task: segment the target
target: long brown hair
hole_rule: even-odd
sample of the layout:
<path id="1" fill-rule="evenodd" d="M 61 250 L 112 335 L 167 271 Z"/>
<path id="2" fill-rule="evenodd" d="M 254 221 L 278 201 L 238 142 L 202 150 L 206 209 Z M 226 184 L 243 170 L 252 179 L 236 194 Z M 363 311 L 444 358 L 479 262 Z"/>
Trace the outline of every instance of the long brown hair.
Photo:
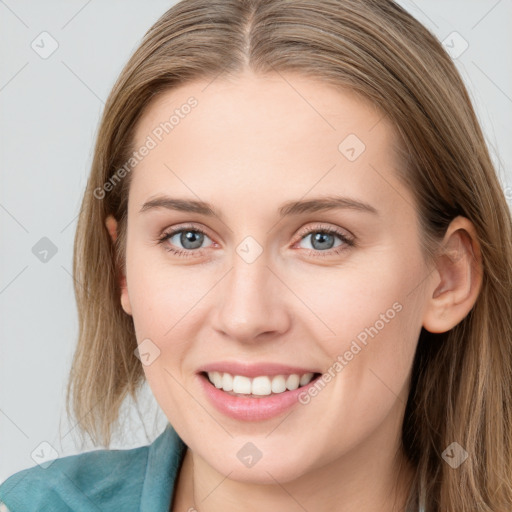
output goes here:
<path id="1" fill-rule="evenodd" d="M 481 249 L 483 272 L 482 289 L 470 313 L 447 333 L 435 334 L 422 330 L 418 343 L 402 431 L 403 450 L 415 469 L 407 510 L 416 511 L 421 503 L 426 512 L 491 512 L 512 510 L 512 249 L 511 215 L 466 88 L 455 66 L 436 38 L 421 24 L 391 0 L 183 0 L 167 11 L 150 29 L 123 70 L 106 103 L 96 143 L 93 163 L 80 211 L 74 247 L 74 280 L 79 319 L 78 345 L 71 370 L 67 398 L 68 413 L 76 417 L 83 432 L 108 447 L 121 405 L 127 396 L 134 397 L 144 378 L 141 363 L 133 353 L 137 345 L 132 318 L 121 309 L 118 277 L 124 270 L 128 195 L 131 172 L 118 172 L 131 158 L 135 125 L 155 95 L 189 81 L 238 73 L 247 67 L 260 74 L 291 71 L 354 91 L 372 102 L 392 121 L 402 141 L 403 166 L 399 171 L 416 198 L 425 248 L 430 255 L 452 219 L 461 214 L 474 224 Z M 455 441 L 470 455 L 456 470 L 442 460 L 442 452 Z M 119 236 L 113 244 L 104 224 L 109 213 L 117 219 Z"/>

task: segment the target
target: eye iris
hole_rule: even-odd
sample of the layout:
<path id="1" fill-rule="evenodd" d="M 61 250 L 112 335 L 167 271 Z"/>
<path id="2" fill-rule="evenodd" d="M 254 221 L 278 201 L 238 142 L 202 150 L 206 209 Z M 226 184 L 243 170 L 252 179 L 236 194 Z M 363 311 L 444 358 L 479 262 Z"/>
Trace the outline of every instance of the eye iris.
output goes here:
<path id="1" fill-rule="evenodd" d="M 317 232 L 312 238 L 312 246 L 316 249 L 328 249 L 332 248 L 334 240 L 334 236 L 331 234 L 319 232 Z M 327 247 L 324 245 L 326 240 L 326 239 L 332 243 L 327 243 Z M 318 242 L 320 243 L 320 247 L 314 245 Z"/>
<path id="2" fill-rule="evenodd" d="M 193 231 L 183 231 L 180 237 L 180 243 L 187 249 L 194 249 L 200 247 L 205 236 L 201 233 Z M 186 246 L 190 242 L 193 246 Z"/>

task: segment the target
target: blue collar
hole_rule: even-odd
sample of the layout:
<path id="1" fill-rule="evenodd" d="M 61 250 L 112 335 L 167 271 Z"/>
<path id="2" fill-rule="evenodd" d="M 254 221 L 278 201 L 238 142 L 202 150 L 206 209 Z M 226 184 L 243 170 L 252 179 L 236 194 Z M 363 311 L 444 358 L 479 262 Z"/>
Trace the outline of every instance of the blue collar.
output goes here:
<path id="1" fill-rule="evenodd" d="M 164 431 L 149 447 L 146 471 L 141 495 L 140 506 L 140 512 L 168 512 L 171 501 L 174 495 L 175 484 L 178 476 L 178 472 L 184 457 L 187 447 L 170 424 L 167 425 Z"/>
<path id="2" fill-rule="evenodd" d="M 37 510 L 50 510 L 54 512 L 99 512 L 119 512 L 168 512 L 174 493 L 175 484 L 181 464 L 187 448 L 169 422 L 163 432 L 149 445 L 131 449 L 101 449 L 55 459 L 48 464 L 30 467 L 12 475 L 0 485 L 0 503 L 5 504 L 11 512 L 31 512 Z"/>

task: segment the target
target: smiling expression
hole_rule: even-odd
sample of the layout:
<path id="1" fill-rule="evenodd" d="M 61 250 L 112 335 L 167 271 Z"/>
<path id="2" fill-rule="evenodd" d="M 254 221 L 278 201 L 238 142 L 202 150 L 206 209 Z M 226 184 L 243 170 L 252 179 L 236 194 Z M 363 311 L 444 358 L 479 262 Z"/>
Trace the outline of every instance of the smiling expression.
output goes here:
<path id="1" fill-rule="evenodd" d="M 213 468 L 236 479 L 269 482 L 269 473 L 283 482 L 340 459 L 382 450 L 391 456 L 396 450 L 413 357 L 422 324 L 429 272 L 420 248 L 420 231 L 412 193 L 399 181 L 396 131 L 381 112 L 352 93 L 294 74 L 259 76 L 247 73 L 230 80 L 196 81 L 159 95 L 146 111 L 137 126 L 134 146 L 139 148 L 170 114 L 194 96 L 198 104 L 175 124 L 134 168 L 129 194 L 126 263 L 126 284 L 121 301 L 126 312 L 132 315 L 139 345 L 144 341 L 158 355 L 144 367 L 145 376 L 162 410 L 187 445 Z M 317 390 L 308 392 L 309 403 L 299 403 L 296 394 L 290 404 L 266 416 L 260 411 L 278 395 L 262 398 L 235 397 L 210 383 L 204 370 L 246 377 L 285 375 L 304 371 L 314 373 Z M 250 441 L 262 452 L 261 460 L 251 469 L 240 463 L 239 450 Z M 229 410 L 259 400 L 260 413 L 228 414 Z M 238 379 L 238 385 L 247 386 L 247 380 Z M 286 366 L 271 369 L 268 363 Z"/>

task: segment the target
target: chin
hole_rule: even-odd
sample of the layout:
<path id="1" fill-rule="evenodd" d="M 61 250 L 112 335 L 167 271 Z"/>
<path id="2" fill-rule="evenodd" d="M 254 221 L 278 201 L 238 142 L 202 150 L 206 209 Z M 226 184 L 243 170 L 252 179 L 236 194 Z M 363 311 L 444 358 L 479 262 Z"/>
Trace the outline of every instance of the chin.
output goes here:
<path id="1" fill-rule="evenodd" d="M 208 457 L 204 460 L 218 472 L 224 475 L 229 475 L 229 479 L 237 481 L 263 485 L 288 482 L 301 477 L 311 469 L 312 454 L 306 449 L 292 443 L 289 447 L 284 447 L 281 440 L 276 439 L 276 444 L 262 438 L 260 443 L 256 437 L 254 443 L 249 440 L 241 442 L 239 436 L 232 441 L 236 448 L 227 447 L 219 453 L 212 456 L 212 452 L 205 447 Z M 225 456 L 232 453 L 233 455 Z"/>
<path id="2" fill-rule="evenodd" d="M 251 468 L 244 468 L 238 467 L 234 469 L 228 467 L 219 469 L 222 474 L 229 475 L 230 480 L 254 484 L 263 485 L 271 484 L 275 485 L 277 481 L 281 484 L 295 480 L 303 476 L 306 471 L 306 467 L 297 467 L 297 465 L 293 465 L 288 461 L 284 464 L 277 461 L 268 461 L 265 464 L 261 459 L 256 465 Z"/>

